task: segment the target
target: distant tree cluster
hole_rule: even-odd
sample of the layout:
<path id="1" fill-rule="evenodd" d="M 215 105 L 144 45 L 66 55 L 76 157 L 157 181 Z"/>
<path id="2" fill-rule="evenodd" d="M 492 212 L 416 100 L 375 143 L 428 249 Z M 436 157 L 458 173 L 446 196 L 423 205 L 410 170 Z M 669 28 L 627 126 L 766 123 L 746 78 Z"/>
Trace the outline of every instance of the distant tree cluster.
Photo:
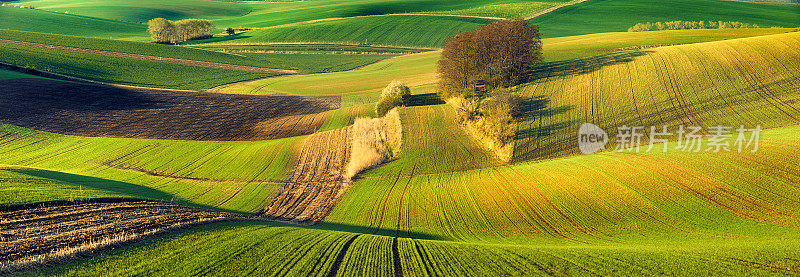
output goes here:
<path id="1" fill-rule="evenodd" d="M 455 35 L 450 37 L 444 47 L 438 67 L 440 75 L 439 92 L 444 101 L 454 97 L 470 97 L 475 91 L 473 84 L 478 80 L 488 90 L 500 87 L 510 87 L 524 82 L 535 67 L 542 61 L 541 48 L 538 26 L 529 24 L 523 20 L 498 21 L 482 26 L 476 30 Z"/>
<path id="2" fill-rule="evenodd" d="M 176 21 L 172 21 L 162 18 L 156 18 L 148 21 L 148 30 L 151 34 L 153 41 L 157 43 L 177 43 L 184 42 L 189 40 L 207 38 L 212 37 L 213 24 L 209 20 L 201 19 L 187 19 Z"/>
<path id="3" fill-rule="evenodd" d="M 0 6 L 7 7 L 14 7 L 26 9 L 35 9 L 35 6 L 31 5 L 13 5 L 5 3 L 0 3 Z"/>
<path id="4" fill-rule="evenodd" d="M 628 32 L 656 31 L 661 30 L 675 30 L 698 29 L 725 29 L 748 28 L 759 28 L 758 25 L 739 22 L 713 21 L 705 22 L 707 21 L 671 21 L 667 22 L 657 22 L 653 23 L 649 22 L 645 23 L 639 23 L 628 29 Z"/>

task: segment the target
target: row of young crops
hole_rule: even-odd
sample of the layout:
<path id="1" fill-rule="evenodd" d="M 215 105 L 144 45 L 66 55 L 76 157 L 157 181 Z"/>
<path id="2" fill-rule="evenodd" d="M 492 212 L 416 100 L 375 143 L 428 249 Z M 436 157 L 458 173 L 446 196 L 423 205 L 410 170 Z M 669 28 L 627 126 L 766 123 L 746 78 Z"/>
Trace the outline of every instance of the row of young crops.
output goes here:
<path id="1" fill-rule="evenodd" d="M 0 62 L 22 67 L 97 81 L 111 83 L 137 86 L 180 89 L 203 89 L 234 82 L 274 76 L 278 74 L 271 73 L 262 73 L 187 65 L 101 55 L 10 44 L 0 43 Z"/>
<path id="2" fill-rule="evenodd" d="M 552 63 L 536 73 L 537 80 L 522 87 L 522 95 L 542 97 L 548 102 L 548 106 L 519 124 L 514 157 L 516 161 L 538 160 L 578 154 L 577 129 L 585 121 L 599 126 L 609 133 L 609 147 L 616 146 L 617 127 L 638 126 L 662 128 L 667 125 L 674 136 L 680 125 L 701 127 L 707 131 L 710 126 L 724 126 L 753 128 L 759 124 L 764 129 L 800 123 L 800 110 L 794 105 L 799 97 L 800 85 L 797 81 L 800 56 L 800 33 L 788 33 L 760 37 L 623 52 L 563 62 Z M 644 136 L 642 143 L 646 146 L 648 136 Z"/>
<path id="3" fill-rule="evenodd" d="M 626 242 L 642 236 L 695 236 L 700 237 L 722 235 L 744 236 L 786 232 L 800 225 L 800 190 L 795 185 L 800 178 L 796 161 L 800 153 L 794 146 L 800 141 L 800 127 L 794 126 L 762 131 L 760 149 L 755 153 L 722 152 L 718 153 L 621 153 L 613 152 L 463 172 L 405 176 L 390 172 L 381 177 L 363 179 L 356 182 L 329 217 L 327 223 L 351 226 L 361 232 L 419 237 L 426 236 L 464 241 L 484 241 L 498 243 L 510 243 L 552 241 L 596 244 L 610 242 Z"/>
<path id="4" fill-rule="evenodd" d="M 43 201 L 84 197 L 111 196 L 144 198 L 176 202 L 242 212 L 256 212 L 265 206 L 267 199 L 279 185 L 275 183 L 284 180 L 291 169 L 290 157 L 295 145 L 302 137 L 256 142 L 210 142 L 77 137 L 45 133 L 3 124 L 0 134 L 2 164 L 26 167 L 22 169 L 8 168 L 2 170 L 5 175 L 11 175 L 17 180 L 3 187 L 2 193 L 5 204 Z M 27 184 L 30 179 L 40 180 L 44 184 L 36 185 Z M 19 199 L 13 195 L 36 195 Z M 49 183 L 55 183 L 61 186 L 50 189 Z M 91 191 L 104 192 L 95 196 Z"/>
<path id="5" fill-rule="evenodd" d="M 242 222 L 238 223 L 218 223 L 173 234 L 135 245 L 115 250 L 97 259 L 85 260 L 49 269 L 42 269 L 30 273 L 51 276 L 70 276 L 92 274 L 100 272 L 117 276 L 152 275 L 175 275 L 236 276 L 250 275 L 269 276 L 300 275 L 307 276 L 388 276 L 424 276 L 549 275 L 553 276 L 598 275 L 660 275 L 678 272 L 689 274 L 708 273 L 715 275 L 764 275 L 779 276 L 797 274 L 796 263 L 791 257 L 797 254 L 798 239 L 779 240 L 729 239 L 708 239 L 702 247 L 687 240 L 667 242 L 656 239 L 633 246 L 610 243 L 602 247 L 571 245 L 554 246 L 542 245 L 519 246 L 474 244 L 388 237 L 295 227 L 272 223 Z"/>

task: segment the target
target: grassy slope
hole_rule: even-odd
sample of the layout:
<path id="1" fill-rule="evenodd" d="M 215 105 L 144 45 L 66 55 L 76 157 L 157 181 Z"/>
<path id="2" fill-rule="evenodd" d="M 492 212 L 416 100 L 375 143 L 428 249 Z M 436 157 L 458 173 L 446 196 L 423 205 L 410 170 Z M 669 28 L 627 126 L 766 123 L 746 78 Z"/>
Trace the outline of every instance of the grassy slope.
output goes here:
<path id="1" fill-rule="evenodd" d="M 289 156 L 298 138 L 253 142 L 203 142 L 80 137 L 51 134 L 3 124 L 0 128 L 0 159 L 4 165 L 0 170 L 4 180 L 0 190 L 0 198 L 4 204 L 36 202 L 69 198 L 83 190 L 87 197 L 118 196 L 165 200 L 240 212 L 254 212 L 260 210 L 278 186 L 273 182 L 283 179 L 291 168 Z"/>
<path id="2" fill-rule="evenodd" d="M 711 0 L 671 0 L 667 2 L 656 0 L 593 0 L 560 9 L 554 12 L 535 18 L 531 22 L 540 26 L 543 37 L 557 37 L 606 32 L 626 31 L 630 27 L 639 22 L 658 22 L 678 20 L 699 21 L 738 21 L 768 27 L 774 26 L 785 27 L 797 27 L 800 20 L 800 6 L 768 5 L 735 1 Z"/>
<path id="3" fill-rule="evenodd" d="M 40 77 L 26 74 L 8 70 L 2 69 L 0 69 L 0 80 L 7 79 L 28 78 L 42 78 Z"/>
<path id="4" fill-rule="evenodd" d="M 242 38 L 234 41 L 238 43 L 291 42 L 318 42 L 355 44 L 359 43 L 381 45 L 429 47 L 441 47 L 450 35 L 474 29 L 493 20 L 484 19 L 438 16 L 408 15 L 396 15 L 394 16 L 381 16 L 350 18 L 307 23 L 256 30 L 247 32 Z"/>
<path id="5" fill-rule="evenodd" d="M 239 3 L 215 1 L 193 0 L 181 0 L 177 1 L 155 0 L 122 1 L 106 0 L 96 0 L 92 1 L 84 0 L 28 0 L 20 3 L 33 5 L 37 8 L 51 11 L 66 12 L 73 14 L 132 22 L 145 23 L 150 19 L 160 17 L 175 20 L 187 18 L 210 18 L 243 16 L 251 12 L 249 5 Z"/>
<path id="6" fill-rule="evenodd" d="M 800 76 L 800 32 L 658 48 L 604 56 L 598 56 L 553 64 L 537 73 L 539 79 L 522 87 L 521 94 L 531 97 L 539 97 L 549 102 L 542 115 L 526 119 L 521 123 L 515 149 L 515 160 L 520 161 L 558 157 L 578 153 L 575 132 L 583 122 L 591 122 L 611 132 L 610 144 L 614 145 L 616 128 L 622 126 L 672 126 L 673 131 L 681 124 L 688 126 L 761 126 L 769 128 L 800 123 L 800 110 L 797 105 L 800 95 L 800 85 L 797 81 Z"/>
<path id="7" fill-rule="evenodd" d="M 0 62 L 87 79 L 104 82 L 138 86 L 180 89 L 203 89 L 234 82 L 274 76 L 275 74 L 262 73 L 201 67 L 170 63 L 141 60 L 73 52 L 0 43 Z"/>
<path id="8" fill-rule="evenodd" d="M 280 68 L 292 69 L 296 69 L 302 72 L 315 73 L 334 72 L 350 70 L 380 61 L 381 60 L 393 57 L 392 55 L 348 54 L 294 54 L 272 53 L 240 53 L 240 55 L 257 60 L 267 66 L 273 65 Z"/>
<path id="9" fill-rule="evenodd" d="M 796 236 L 780 240 L 759 238 L 711 239 L 702 242 L 683 240 L 671 242 L 642 240 L 639 245 L 627 245 L 609 242 L 604 245 L 551 245 L 525 246 L 468 244 L 401 238 L 397 240 L 396 254 L 402 258 L 398 264 L 393 263 L 393 240 L 389 237 L 316 230 L 273 223 L 218 223 L 176 233 L 144 243 L 111 251 L 111 255 L 39 272 L 46 275 L 65 276 L 107 274 L 118 276 L 149 275 L 182 275 L 241 276 L 249 274 L 269 276 L 289 275 L 326 276 L 333 270 L 334 263 L 348 241 L 352 239 L 335 276 L 393 276 L 396 264 L 405 276 L 480 276 L 505 274 L 515 276 L 549 275 L 554 276 L 594 275 L 703 275 L 730 276 L 759 275 L 790 275 L 799 244 Z"/>
<path id="10" fill-rule="evenodd" d="M 237 93 L 256 93 L 260 94 L 277 93 L 312 95 L 345 95 L 374 94 L 384 87 L 393 80 L 401 80 L 412 86 L 428 84 L 436 82 L 436 73 L 433 67 L 439 56 L 438 52 L 426 52 L 388 59 L 353 71 L 307 75 L 265 79 L 248 82 L 239 83 L 228 86 L 217 88 L 220 92 Z"/>
<path id="11" fill-rule="evenodd" d="M 0 21 L 0 29 L 9 29 L 80 36 L 110 38 L 134 38 L 149 37 L 145 25 L 140 24 L 103 19 L 38 10 L 24 9 L 9 7 L 0 7 L 0 16 L 3 20 Z"/>
<path id="12" fill-rule="evenodd" d="M 240 83 L 220 88 L 220 91 L 236 93 L 282 93 L 312 95 L 375 95 L 392 80 L 404 81 L 413 87 L 429 87 L 437 82 L 436 68 L 439 52 L 430 52 L 392 58 L 354 71 L 325 74 L 316 74 L 300 76 L 286 76 Z M 546 61 L 557 61 L 584 57 L 609 53 L 608 49 L 633 46 L 685 43 L 710 41 L 779 33 L 785 32 L 793 29 L 761 29 L 755 30 L 740 29 L 736 30 L 690 30 L 623 33 L 609 33 L 561 38 L 543 39 L 544 55 Z"/>
<path id="13" fill-rule="evenodd" d="M 317 1 L 300 1 L 288 3 L 278 3 L 256 4 L 251 6 L 253 10 L 250 14 L 241 17 L 229 18 L 221 18 L 214 21 L 219 26 L 228 26 L 237 27 L 241 26 L 258 27 L 265 27 L 328 18 L 334 18 L 402 13 L 460 10 L 474 8 L 497 3 L 524 2 L 529 1 L 507 0 L 387 0 L 382 1 L 372 0 L 321 0 Z M 551 2 L 549 0 L 537 2 Z"/>

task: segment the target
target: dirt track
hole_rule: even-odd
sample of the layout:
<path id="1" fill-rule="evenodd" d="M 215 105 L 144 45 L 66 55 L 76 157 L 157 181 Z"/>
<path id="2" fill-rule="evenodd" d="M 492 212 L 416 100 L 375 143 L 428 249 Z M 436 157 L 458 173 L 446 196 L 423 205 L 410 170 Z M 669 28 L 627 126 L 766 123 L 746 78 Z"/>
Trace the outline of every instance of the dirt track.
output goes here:
<path id="1" fill-rule="evenodd" d="M 140 200 L 110 199 L 100 199 L 89 202 L 69 202 L 65 201 L 8 207 L 0 207 L 0 273 L 19 270 L 23 268 L 64 258 L 116 244 L 136 239 L 142 236 L 153 234 L 180 227 L 214 221 L 237 218 L 241 216 L 189 207 L 170 203 Z"/>
<path id="2" fill-rule="evenodd" d="M 237 65 L 200 61 L 172 58 L 125 53 L 108 51 L 79 48 L 44 44 L 35 43 L 0 39 L 0 43 L 12 44 L 17 45 L 50 49 L 101 55 L 144 60 L 173 63 L 180 64 L 197 66 L 215 68 L 234 70 L 269 73 L 292 74 L 298 74 L 298 70 L 292 70 L 265 68 L 248 66 Z"/>
<path id="3" fill-rule="evenodd" d="M 344 128 L 315 134 L 304 140 L 297 152 L 294 170 L 289 180 L 271 200 L 269 204 L 264 209 L 265 216 L 270 219 L 301 224 L 314 224 L 323 220 L 330 213 L 349 187 L 350 182 L 343 179 L 342 175 L 349 160 L 351 128 Z"/>
<path id="4" fill-rule="evenodd" d="M 41 79 L 10 79 L 0 81 L 0 122 L 45 131 L 71 135 L 113 137 L 195 140 L 261 140 L 281 138 L 314 133 L 322 125 L 325 118 L 323 112 L 340 107 L 339 98 L 321 98 L 315 97 L 263 95 L 242 95 L 145 89 L 131 89 L 102 85 Z"/>

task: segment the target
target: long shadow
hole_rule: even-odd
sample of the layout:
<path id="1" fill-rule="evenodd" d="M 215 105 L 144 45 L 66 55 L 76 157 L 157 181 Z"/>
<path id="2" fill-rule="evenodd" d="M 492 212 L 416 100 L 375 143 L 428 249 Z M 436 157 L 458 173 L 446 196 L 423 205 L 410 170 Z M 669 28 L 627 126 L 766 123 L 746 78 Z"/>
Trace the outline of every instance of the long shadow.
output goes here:
<path id="1" fill-rule="evenodd" d="M 446 104 L 436 93 L 426 93 L 428 94 L 423 94 L 409 95 L 407 106 L 424 106 L 433 105 Z"/>
<path id="2" fill-rule="evenodd" d="M 562 61 L 551 62 L 547 62 L 535 69 L 528 78 L 529 82 L 544 78 L 555 76 L 562 76 L 575 75 L 589 73 L 599 70 L 603 67 L 623 63 L 631 62 L 637 57 L 650 53 L 653 51 L 639 50 L 633 50 L 629 51 L 619 52 L 589 57 Z"/>
<path id="3" fill-rule="evenodd" d="M 376 235 L 393 237 L 408 238 L 434 240 L 444 240 L 444 238 L 435 235 L 417 232 L 393 229 L 388 229 L 339 223 L 323 222 L 313 225 L 298 225 L 280 222 L 276 222 L 276 224 L 283 224 L 286 226 L 291 226 L 317 230 L 338 231 L 362 234 Z M 275 220 L 282 221 L 289 221 L 293 219 L 289 218 L 274 218 Z"/>
<path id="4" fill-rule="evenodd" d="M 240 39 L 248 38 L 252 37 L 248 35 L 243 35 L 246 33 L 236 33 L 238 34 L 230 35 L 223 35 L 215 36 L 211 38 L 205 39 L 192 40 L 180 43 L 177 44 L 180 45 L 192 45 L 217 42 L 222 42 Z"/>
<path id="5" fill-rule="evenodd" d="M 96 190 L 110 193 L 122 198 L 145 199 L 177 203 L 189 206 L 238 214 L 242 214 L 242 211 L 235 211 L 191 202 L 185 199 L 179 198 L 171 194 L 148 187 L 130 183 L 100 178 L 48 170 L 19 168 L 2 169 L 1 170 L 27 175 L 33 177 L 42 178 L 81 186 L 86 189 Z"/>

